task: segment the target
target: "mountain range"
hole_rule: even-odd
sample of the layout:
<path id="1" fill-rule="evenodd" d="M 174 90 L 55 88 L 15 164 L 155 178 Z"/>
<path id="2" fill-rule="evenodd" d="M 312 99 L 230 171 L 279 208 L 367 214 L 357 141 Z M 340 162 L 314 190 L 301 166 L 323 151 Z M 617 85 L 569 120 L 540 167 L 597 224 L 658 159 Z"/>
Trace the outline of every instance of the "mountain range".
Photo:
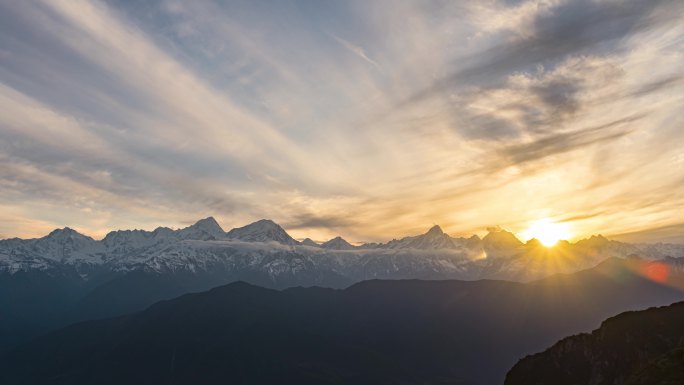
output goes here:
<path id="1" fill-rule="evenodd" d="M 603 319 L 623 311 L 667 304 L 684 299 L 682 272 L 674 271 L 663 281 L 652 280 L 642 273 L 658 263 L 634 259 L 610 258 L 594 268 L 526 283 L 491 280 L 466 281 L 450 280 L 369 280 L 340 290 L 316 287 L 273 290 L 239 282 L 157 303 L 141 312 L 113 318 L 77 323 L 26 343 L 0 357 L 0 383 L 7 385 L 22 384 L 248 384 L 442 384 L 487 385 L 503 382 L 505 374 L 519 358 L 542 349 L 564 336 L 596 328 Z"/>
<path id="2" fill-rule="evenodd" d="M 512 233 L 497 227 L 489 228 L 486 237 L 451 237 L 435 225 L 425 233 L 383 243 L 372 243 L 354 246 L 339 236 L 319 244 L 308 238 L 301 242 L 294 239 L 279 225 L 270 220 L 262 220 L 225 232 L 213 217 L 208 217 L 177 231 L 162 226 L 153 231 L 135 230 L 112 231 L 101 240 L 95 240 L 70 228 L 56 229 L 45 237 L 27 240 L 16 238 L 0 240 L 0 272 L 7 274 L 35 271 L 71 270 L 87 281 L 104 272 L 121 272 L 140 271 L 160 273 L 198 272 L 221 265 L 232 272 L 244 268 L 268 275 L 268 286 L 282 288 L 294 285 L 286 279 L 308 270 L 310 263 L 316 264 L 315 269 L 340 276 L 347 284 L 373 278 L 395 278 L 404 275 L 408 278 L 456 278 L 460 279 L 501 278 L 519 281 L 528 281 L 561 272 L 569 272 L 592 266 L 608 257 L 637 256 L 648 259 L 684 256 L 684 244 L 630 244 L 609 240 L 599 235 L 573 243 L 562 241 L 552 249 L 547 249 L 534 239 L 524 244 Z M 558 257 L 555 266 L 536 266 L 531 257 L 551 253 Z M 252 257 L 247 266 L 241 266 L 234 260 L 236 255 L 248 255 Z M 303 276 L 297 285 L 319 284 L 335 287 L 338 283 L 308 282 Z M 280 255 L 277 259 L 264 258 L 269 255 Z"/>
<path id="3" fill-rule="evenodd" d="M 278 289 L 300 286 L 315 286 L 341 288 L 369 279 L 500 279 L 525 282 L 559 273 L 567 273 L 590 267 L 609 257 L 638 256 L 649 259 L 684 256 L 684 247 L 680 245 L 635 245 L 613 241 L 598 235 L 575 243 L 561 242 L 551 250 L 532 240 L 523 245 L 511 232 L 492 227 L 485 237 L 458 238 L 449 236 L 437 225 L 425 233 L 388 242 L 354 246 L 339 236 L 320 245 L 310 240 L 300 242 L 291 237 L 282 227 L 270 220 L 263 220 L 225 232 L 213 218 L 209 217 L 183 229 L 158 228 L 153 231 L 123 230 L 110 232 L 101 240 L 95 240 L 70 228 L 56 229 L 43 238 L 22 240 L 17 238 L 0 240 L 0 351 L 59 326 L 79 321 L 120 315 L 143 309 L 157 301 L 238 281 Z"/>

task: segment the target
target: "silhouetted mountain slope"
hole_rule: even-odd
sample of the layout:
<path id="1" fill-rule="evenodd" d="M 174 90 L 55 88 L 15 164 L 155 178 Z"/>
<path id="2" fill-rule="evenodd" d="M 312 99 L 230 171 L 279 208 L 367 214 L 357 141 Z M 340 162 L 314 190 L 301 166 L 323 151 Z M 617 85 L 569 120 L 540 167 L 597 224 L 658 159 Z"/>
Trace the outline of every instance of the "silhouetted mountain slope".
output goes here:
<path id="1" fill-rule="evenodd" d="M 267 274 L 254 270 L 240 271 L 238 275 L 217 267 L 216 271 L 198 275 L 183 273 L 178 273 L 170 275 L 161 275 L 144 272 L 132 272 L 115 278 L 95 288 L 77 302 L 70 306 L 63 319 L 64 324 L 79 321 L 112 317 L 139 311 L 160 300 L 169 299 L 188 293 L 203 291 L 232 282 L 243 280 L 255 285 L 266 287 L 273 287 L 273 282 Z M 344 287 L 353 283 L 348 280 L 331 272 L 315 270 L 303 265 L 301 270 L 297 276 L 281 276 L 281 281 L 285 287 L 292 287 L 304 282 L 307 286 L 326 283 L 338 287 Z"/>
<path id="2" fill-rule="evenodd" d="M 651 385 L 680 384 L 684 383 L 684 301 L 666 307 L 656 308 L 635 312 L 627 312 L 611 318 L 602 323 L 601 327 L 590 334 L 581 334 L 563 339 L 544 352 L 526 357 L 516 364 L 507 375 L 505 385 L 580 384 L 605 385 Z"/>
<path id="3" fill-rule="evenodd" d="M 625 383 L 625 385 L 652 385 L 656 384 L 665 385 L 674 385 L 681 384 L 684 380 L 684 347 L 678 347 L 650 361 L 632 375 Z"/>
<path id="4" fill-rule="evenodd" d="M 366 281 L 342 290 L 315 288 L 295 288 L 279 291 L 236 283 L 158 303 L 140 313 L 117 318 L 76 324 L 52 333 L 14 350 L 0 359 L 0 384 L 157 384 L 180 383 L 207 384 L 379 384 L 490 384 L 502 382 L 506 371 L 521 357 L 549 345 L 562 336 L 594 328 L 605 318 L 625 310 L 667 304 L 684 298 L 683 292 L 642 277 L 631 261 L 615 259 L 591 270 L 526 284 L 501 281 Z"/>
<path id="5" fill-rule="evenodd" d="M 41 271 L 27 271 L 5 276 L 0 279 L 0 353 L 5 348 L 50 330 L 49 325 L 59 324 L 64 311 L 69 305 L 75 303 L 80 294 L 88 288 L 85 283 L 70 274 L 59 274 L 51 275 Z"/>

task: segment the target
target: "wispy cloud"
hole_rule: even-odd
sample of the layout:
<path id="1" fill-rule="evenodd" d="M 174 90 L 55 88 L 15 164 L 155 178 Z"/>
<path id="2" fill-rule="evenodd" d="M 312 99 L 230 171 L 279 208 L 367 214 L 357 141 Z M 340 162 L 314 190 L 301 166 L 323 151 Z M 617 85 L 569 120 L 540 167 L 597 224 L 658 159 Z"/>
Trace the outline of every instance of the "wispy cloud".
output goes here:
<path id="1" fill-rule="evenodd" d="M 375 61 L 368 57 L 363 48 L 357 45 L 355 45 L 346 40 L 339 37 L 333 34 L 330 34 L 331 37 L 344 47 L 350 51 L 357 56 L 369 63 L 373 66 L 379 71 L 383 72 L 382 67 Z"/>
<path id="2" fill-rule="evenodd" d="M 321 239 L 340 234 L 351 239 L 374 240 L 418 232 L 436 222 L 454 233 L 468 233 L 496 223 L 518 230 L 540 216 L 569 221 L 578 233 L 633 233 L 674 224 L 674 214 L 684 201 L 676 186 L 684 177 L 681 163 L 684 134 L 683 8 L 679 1 L 562 1 L 558 0 L 437 2 L 418 0 L 395 2 L 271 2 L 267 8 L 251 2 L 186 2 L 159 0 L 148 2 L 39 0 L 27 2 L 0 2 L 0 234 L 37 237 L 51 227 L 68 225 L 98 237 L 111 228 L 181 226 L 190 219 L 214 214 L 227 228 L 266 216 L 284 224 L 297 236 Z"/>

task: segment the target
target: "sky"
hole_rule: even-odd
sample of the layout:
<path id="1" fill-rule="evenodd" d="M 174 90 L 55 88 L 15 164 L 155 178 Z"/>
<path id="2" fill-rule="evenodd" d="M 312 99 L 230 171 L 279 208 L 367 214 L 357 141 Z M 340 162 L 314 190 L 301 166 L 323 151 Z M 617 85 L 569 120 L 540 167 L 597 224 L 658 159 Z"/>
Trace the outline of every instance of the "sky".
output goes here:
<path id="1" fill-rule="evenodd" d="M 521 233 L 540 218 L 564 224 L 575 239 L 598 233 L 630 241 L 684 241 L 684 2 L 677 0 L 592 1 L 300 0 L 154 1 L 0 0 L 0 237 L 40 237 L 55 228 L 68 226 L 99 239 L 112 229 L 182 227 L 211 215 L 226 229 L 270 217 L 294 236 L 324 240 L 339 234 L 352 241 L 382 241 L 423 232 L 436 223 L 452 235 L 480 234 L 491 225 Z"/>

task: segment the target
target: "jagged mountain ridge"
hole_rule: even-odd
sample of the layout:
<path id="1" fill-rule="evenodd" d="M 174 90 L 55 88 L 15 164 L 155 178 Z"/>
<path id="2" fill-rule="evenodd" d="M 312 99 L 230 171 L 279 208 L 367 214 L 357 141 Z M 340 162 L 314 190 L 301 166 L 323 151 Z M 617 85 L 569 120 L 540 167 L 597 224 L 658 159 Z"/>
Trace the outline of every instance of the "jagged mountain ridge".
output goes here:
<path id="1" fill-rule="evenodd" d="M 273 221 L 263 220 L 225 233 L 213 218 L 207 218 L 179 231 L 161 227 L 153 231 L 133 230 L 114 231 L 98 241 L 69 229 L 57 230 L 43 238 L 26 240 L 12 239 L 0 241 L 0 299 L 4 299 L 0 319 L 0 350 L 42 330 L 76 321 L 118 315 L 142 309 L 156 301 L 241 280 L 266 287 L 281 288 L 300 286 L 346 287 L 356 282 L 372 279 L 499 279 L 526 282 L 558 273 L 567 273 L 590 267 L 611 256 L 625 257 L 633 254 L 648 258 L 664 257 L 657 245 L 650 245 L 649 249 L 596 237 L 575 243 L 561 242 L 551 250 L 532 241 L 524 245 L 499 229 L 492 237 L 454 238 L 435 226 L 424 234 L 379 244 L 343 248 L 334 244 L 331 248 L 297 242 Z M 684 251 L 670 245 L 666 249 L 671 257 L 684 256 Z M 680 261 L 673 258 L 665 263 L 679 269 Z"/>
<path id="2" fill-rule="evenodd" d="M 142 270 L 163 272 L 177 269 L 195 271 L 215 262 L 226 262 L 226 257 L 235 254 L 253 254 L 255 264 L 263 260 L 263 254 L 287 254 L 307 260 L 314 259 L 323 266 L 345 268 L 350 271 L 377 266 L 384 259 L 394 272 L 402 272 L 397 263 L 403 260 L 414 268 L 424 266 L 436 276 L 450 274 L 461 279 L 491 277 L 521 280 L 541 278 L 544 273 L 524 266 L 531 260 L 530 256 L 547 250 L 533 241 L 523 244 L 511 233 L 499 228 L 491 228 L 486 237 L 454 238 L 445 233 L 436 225 L 423 234 L 392 240 L 386 243 L 354 246 L 339 236 L 319 245 L 309 239 L 300 242 L 291 237 L 282 227 L 270 220 L 262 220 L 225 232 L 213 217 L 207 217 L 188 227 L 177 230 L 161 227 L 153 231 L 135 230 L 121 230 L 109 232 L 100 242 L 68 228 L 59 229 L 42 238 L 25 240 L 17 239 L 0 240 L 0 272 L 12 273 L 17 271 L 46 270 L 66 267 L 74 269 L 85 278 L 94 270 L 102 268 L 114 271 Z M 634 245 L 608 240 L 600 235 L 573 243 L 560 242 L 556 249 L 572 254 L 575 260 L 568 268 L 546 273 L 568 272 L 591 266 L 610 256 L 636 255 L 650 259 L 684 256 L 684 245 Z M 383 277 L 381 271 L 364 275 L 362 279 Z M 385 270 L 385 278 L 391 278 L 391 271 Z M 494 276 L 484 272 L 496 270 Z M 278 269 L 268 272 L 276 274 Z M 505 256 L 502 261 L 495 260 Z"/>
<path id="3" fill-rule="evenodd" d="M 425 233 L 420 235 L 407 237 L 397 240 L 393 240 L 385 244 L 380 244 L 375 247 L 379 248 L 400 249 L 414 248 L 424 250 L 451 249 L 464 249 L 467 245 L 467 238 L 454 238 L 443 232 L 440 226 L 434 225 Z M 479 242 L 479 237 L 475 236 Z M 479 245 L 472 245 L 476 247 Z"/>

